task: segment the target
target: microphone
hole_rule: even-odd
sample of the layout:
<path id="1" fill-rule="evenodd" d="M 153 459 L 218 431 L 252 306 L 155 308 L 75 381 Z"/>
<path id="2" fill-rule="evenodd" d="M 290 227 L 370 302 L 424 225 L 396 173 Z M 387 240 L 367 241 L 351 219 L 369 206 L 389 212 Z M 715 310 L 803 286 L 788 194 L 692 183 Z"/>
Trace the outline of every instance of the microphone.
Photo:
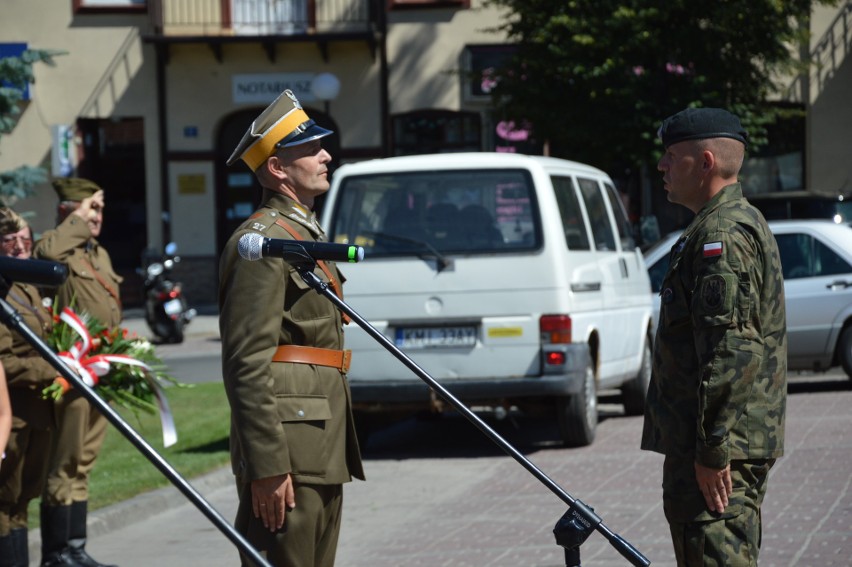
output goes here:
<path id="1" fill-rule="evenodd" d="M 68 273 L 68 268 L 64 263 L 35 259 L 23 259 L 4 256 L 0 256 L 0 276 L 9 283 L 16 282 L 29 283 L 39 286 L 57 286 L 66 280 Z"/>
<path id="2" fill-rule="evenodd" d="M 364 249 L 359 246 L 331 243 L 268 238 L 256 233 L 246 233 L 238 240 L 238 252 L 242 258 L 251 261 L 259 260 L 260 258 L 270 256 L 283 259 L 289 262 L 297 262 L 325 260 L 354 263 L 364 259 Z"/>

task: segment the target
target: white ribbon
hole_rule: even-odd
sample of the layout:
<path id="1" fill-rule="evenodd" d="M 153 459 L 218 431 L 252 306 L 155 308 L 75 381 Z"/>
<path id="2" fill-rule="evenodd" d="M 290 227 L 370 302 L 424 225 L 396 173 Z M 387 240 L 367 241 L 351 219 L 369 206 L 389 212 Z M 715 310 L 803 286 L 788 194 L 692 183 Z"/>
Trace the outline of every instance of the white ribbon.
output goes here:
<path id="1" fill-rule="evenodd" d="M 143 362 L 126 355 L 115 354 L 97 355 L 90 357 L 86 357 L 92 346 L 92 339 L 84 322 L 67 306 L 62 312 L 59 318 L 80 336 L 83 342 L 77 342 L 66 352 L 59 353 L 59 357 L 75 372 L 86 385 L 94 388 L 98 382 L 98 377 L 107 375 L 110 369 L 111 364 L 121 364 L 138 367 L 143 370 L 143 375 L 153 391 L 158 405 L 163 435 L 163 443 L 165 448 L 177 443 L 177 434 L 169 404 L 155 374 L 151 368 Z"/>

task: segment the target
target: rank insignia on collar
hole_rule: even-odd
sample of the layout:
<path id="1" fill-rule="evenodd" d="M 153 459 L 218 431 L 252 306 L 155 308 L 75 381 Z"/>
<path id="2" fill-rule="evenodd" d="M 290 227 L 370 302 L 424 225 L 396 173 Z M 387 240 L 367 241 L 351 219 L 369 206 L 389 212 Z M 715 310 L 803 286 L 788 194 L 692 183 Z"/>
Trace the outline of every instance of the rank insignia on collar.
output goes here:
<path id="1" fill-rule="evenodd" d="M 704 244 L 703 249 L 703 257 L 706 258 L 721 256 L 723 252 L 723 245 L 721 241 L 717 241 Z"/>

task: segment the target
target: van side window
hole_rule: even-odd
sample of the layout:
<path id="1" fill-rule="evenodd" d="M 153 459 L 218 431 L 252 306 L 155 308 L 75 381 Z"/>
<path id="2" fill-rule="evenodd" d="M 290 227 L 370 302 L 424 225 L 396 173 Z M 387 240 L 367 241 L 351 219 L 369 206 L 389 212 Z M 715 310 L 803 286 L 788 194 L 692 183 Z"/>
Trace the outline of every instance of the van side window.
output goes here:
<path id="1" fill-rule="evenodd" d="M 552 176 L 551 180 L 559 209 L 567 245 L 570 250 L 591 250 L 587 227 L 571 177 Z"/>
<path id="2" fill-rule="evenodd" d="M 597 181 L 592 179 L 578 178 L 579 185 L 585 204 L 592 230 L 596 249 L 603 251 L 616 251 L 616 246 L 613 227 L 606 209 L 605 201 Z"/>
<path id="3" fill-rule="evenodd" d="M 363 247 L 370 256 L 416 256 L 452 253 L 465 254 L 488 253 L 506 253 L 521 250 L 531 250 L 540 247 L 542 231 L 531 177 L 527 171 L 500 169 L 496 170 L 445 170 L 402 172 L 348 177 L 343 181 L 329 237 L 335 242 L 355 244 Z"/>
<path id="4" fill-rule="evenodd" d="M 604 185 L 606 194 L 610 204 L 610 207 L 616 220 L 616 225 L 621 243 L 622 249 L 627 251 L 635 249 L 635 242 L 632 233 L 631 226 L 624 208 L 624 204 L 619 194 L 611 184 L 605 182 Z"/>

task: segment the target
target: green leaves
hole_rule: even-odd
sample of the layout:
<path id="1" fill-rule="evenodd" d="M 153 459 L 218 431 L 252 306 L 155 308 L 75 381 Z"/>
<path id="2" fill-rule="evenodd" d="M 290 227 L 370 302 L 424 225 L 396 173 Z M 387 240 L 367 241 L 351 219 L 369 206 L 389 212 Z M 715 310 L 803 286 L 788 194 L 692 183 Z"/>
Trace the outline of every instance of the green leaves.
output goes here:
<path id="1" fill-rule="evenodd" d="M 57 50 L 27 49 L 18 57 L 8 57 L 0 58 L 0 136 L 11 132 L 16 125 L 20 114 L 24 91 L 28 85 L 35 82 L 32 65 L 39 62 L 52 66 L 56 64 L 54 58 L 68 52 Z M 12 206 L 17 200 L 33 195 L 32 187 L 46 180 L 48 175 L 43 168 L 25 165 L 8 172 L 0 172 L 0 203 L 5 206 Z"/>
<path id="2" fill-rule="evenodd" d="M 512 63 L 498 73 L 501 78 L 493 99 L 501 119 L 532 122 L 536 139 L 549 141 L 553 155 L 578 159 L 609 170 L 656 160 L 660 147 L 654 134 L 662 118 L 690 106 L 720 106 L 739 112 L 750 132 L 753 150 L 765 142 L 765 124 L 773 120 L 775 111 L 765 102 L 777 88 L 771 80 L 783 70 L 793 68 L 791 55 L 803 36 L 801 23 L 810 15 L 810 3 L 804 0 L 734 0 L 711 4 L 672 0 L 664 6 L 649 0 L 493 0 L 512 12 L 501 28 L 519 48 Z"/>

